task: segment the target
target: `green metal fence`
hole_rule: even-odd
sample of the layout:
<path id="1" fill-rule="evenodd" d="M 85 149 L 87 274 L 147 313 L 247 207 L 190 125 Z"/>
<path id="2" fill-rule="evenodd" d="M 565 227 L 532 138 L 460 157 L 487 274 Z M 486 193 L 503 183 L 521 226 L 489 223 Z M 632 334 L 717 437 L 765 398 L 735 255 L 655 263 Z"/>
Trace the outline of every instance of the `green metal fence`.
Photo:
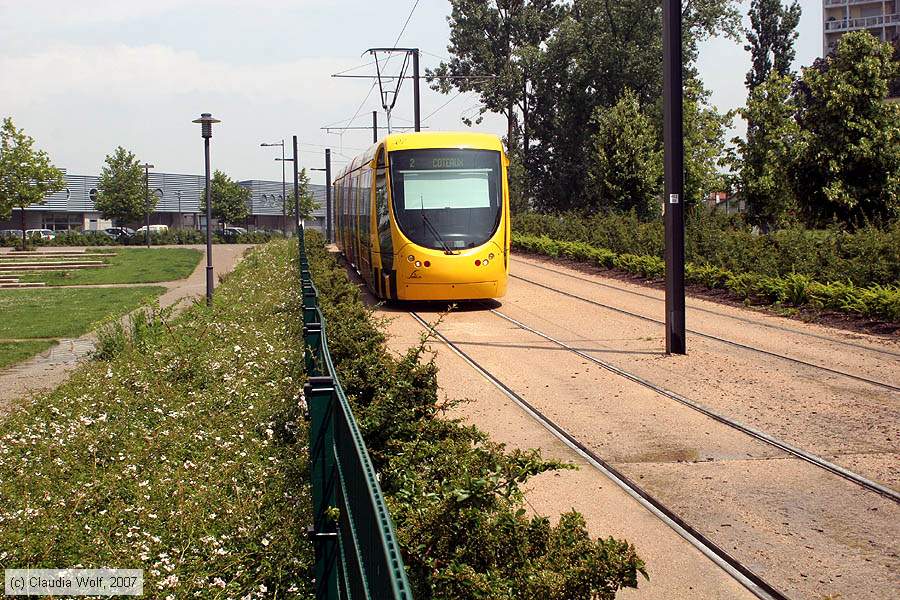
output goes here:
<path id="1" fill-rule="evenodd" d="M 325 319 L 318 305 L 318 293 L 311 279 L 305 248 L 305 235 L 301 227 L 299 239 L 300 272 L 303 301 L 305 360 L 308 381 L 304 386 L 309 418 L 310 452 L 314 522 L 309 531 L 314 544 L 316 561 L 315 572 L 317 598 L 331 600 L 344 599 L 411 600 L 412 596 L 390 516 L 365 444 L 335 370 L 328 349 Z"/>

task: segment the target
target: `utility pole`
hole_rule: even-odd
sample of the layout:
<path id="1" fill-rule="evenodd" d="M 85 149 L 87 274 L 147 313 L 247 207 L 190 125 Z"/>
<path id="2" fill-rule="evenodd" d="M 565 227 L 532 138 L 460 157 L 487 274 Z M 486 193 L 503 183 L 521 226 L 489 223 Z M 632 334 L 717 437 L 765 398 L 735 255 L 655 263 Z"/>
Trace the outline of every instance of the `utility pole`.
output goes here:
<path id="1" fill-rule="evenodd" d="M 378 117 L 377 110 L 372 110 L 372 123 L 373 143 L 378 143 Z"/>
<path id="2" fill-rule="evenodd" d="M 282 232 L 286 237 L 287 233 L 287 207 L 286 184 L 285 164 L 286 160 L 285 155 L 285 144 L 283 138 L 280 143 L 261 143 L 260 147 L 273 147 L 280 146 L 282 155 L 281 159 L 282 171 L 282 207 L 283 211 L 282 220 Z M 277 157 L 275 160 L 278 161 Z"/>
<path id="3" fill-rule="evenodd" d="M 326 197 L 326 240 L 330 243 L 333 241 L 332 236 L 332 202 L 331 169 L 331 149 L 325 149 Z"/>
<path id="4" fill-rule="evenodd" d="M 666 307 L 666 352 L 670 354 L 686 354 L 685 298 L 684 281 L 684 240 L 683 187 L 684 183 L 683 164 L 683 101 L 682 58 L 682 0 L 663 0 L 663 53 L 664 119 L 665 221 Z"/>
<path id="5" fill-rule="evenodd" d="M 413 89 L 414 101 L 414 130 L 417 132 L 421 131 L 420 91 L 419 57 L 420 53 L 418 48 L 416 48 L 411 50 L 413 58 L 413 81 L 414 85 Z"/>
<path id="6" fill-rule="evenodd" d="M 150 207 L 149 184 L 149 169 L 155 168 L 153 164 L 146 163 L 142 165 L 145 171 L 145 223 L 146 245 L 149 250 L 151 245 L 150 236 Z"/>
<path id="7" fill-rule="evenodd" d="M 299 179 L 298 140 L 297 135 L 292 136 L 293 148 L 294 196 L 295 218 L 295 224 L 297 228 L 298 239 L 300 234 L 299 196 Z"/>

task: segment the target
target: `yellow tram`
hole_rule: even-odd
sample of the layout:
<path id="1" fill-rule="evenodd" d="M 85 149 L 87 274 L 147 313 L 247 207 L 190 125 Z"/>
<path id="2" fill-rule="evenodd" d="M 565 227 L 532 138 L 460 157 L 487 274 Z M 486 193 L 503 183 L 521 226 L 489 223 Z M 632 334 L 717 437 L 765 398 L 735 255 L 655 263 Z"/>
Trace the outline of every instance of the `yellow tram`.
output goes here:
<path id="1" fill-rule="evenodd" d="M 379 298 L 398 300 L 474 300 L 502 297 L 506 292 L 509 264 L 510 225 L 507 169 L 509 162 L 497 137 L 488 134 L 445 132 L 390 134 L 340 172 L 334 182 L 336 241 L 341 251 Z"/>

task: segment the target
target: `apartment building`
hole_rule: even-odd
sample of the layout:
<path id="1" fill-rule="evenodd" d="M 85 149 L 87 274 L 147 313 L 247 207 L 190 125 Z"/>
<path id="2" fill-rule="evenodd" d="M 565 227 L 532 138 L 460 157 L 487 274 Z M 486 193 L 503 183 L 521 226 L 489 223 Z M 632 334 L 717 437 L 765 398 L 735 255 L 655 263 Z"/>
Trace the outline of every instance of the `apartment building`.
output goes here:
<path id="1" fill-rule="evenodd" d="M 900 0 L 823 0 L 823 57 L 835 49 L 838 39 L 846 32 L 863 30 L 867 31 L 882 41 L 893 42 L 900 37 Z"/>

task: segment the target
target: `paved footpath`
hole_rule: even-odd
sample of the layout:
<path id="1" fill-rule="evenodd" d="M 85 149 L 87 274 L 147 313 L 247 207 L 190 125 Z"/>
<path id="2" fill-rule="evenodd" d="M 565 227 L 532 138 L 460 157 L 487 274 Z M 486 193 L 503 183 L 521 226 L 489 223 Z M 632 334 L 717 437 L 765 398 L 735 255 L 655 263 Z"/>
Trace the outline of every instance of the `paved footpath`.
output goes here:
<path id="1" fill-rule="evenodd" d="M 93 350 L 96 338 L 94 332 L 89 332 L 77 338 L 60 339 L 58 344 L 47 351 L 0 372 L 0 415 L 8 411 L 16 399 L 52 389 L 61 384 L 86 356 Z M 162 286 L 168 289 L 159 298 L 160 307 L 175 306 L 177 311 L 188 307 L 191 299 L 201 297 L 205 294 L 206 253 L 204 245 L 187 245 L 176 247 L 197 249 L 204 253 L 200 262 L 189 278 L 170 282 L 108 285 L 102 287 Z M 222 244 L 214 246 L 213 265 L 217 282 L 220 275 L 230 272 L 252 245 L 242 244 Z M 99 287 L 95 286 L 71 286 L 76 287 Z"/>

